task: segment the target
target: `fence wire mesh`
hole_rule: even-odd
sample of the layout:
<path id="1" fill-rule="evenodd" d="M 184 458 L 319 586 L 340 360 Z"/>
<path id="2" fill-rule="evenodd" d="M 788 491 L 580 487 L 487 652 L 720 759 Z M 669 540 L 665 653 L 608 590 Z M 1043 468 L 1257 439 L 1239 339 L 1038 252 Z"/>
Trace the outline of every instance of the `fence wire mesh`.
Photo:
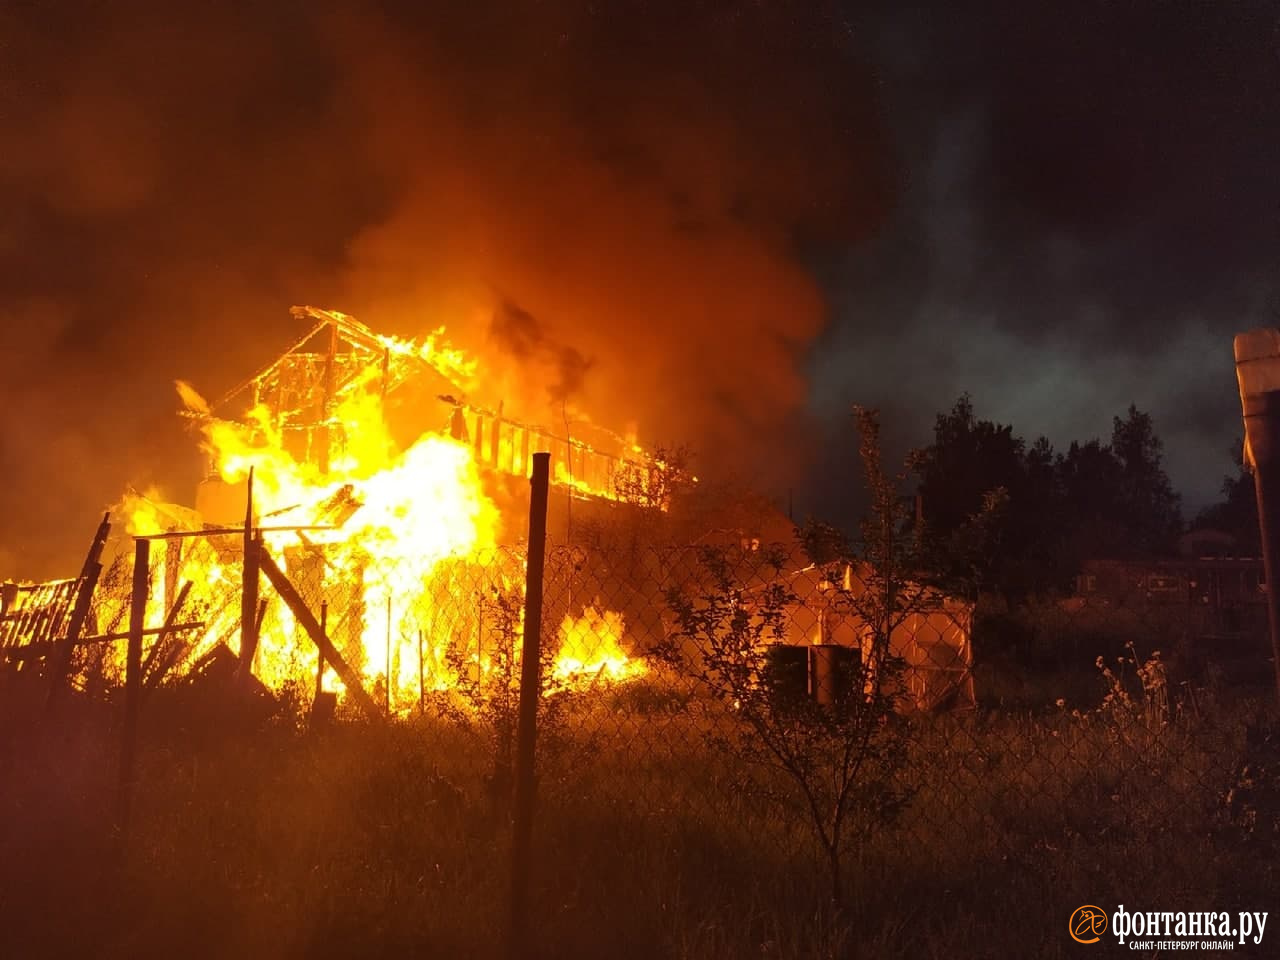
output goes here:
<path id="1" fill-rule="evenodd" d="M 1226 612 L 1181 595 L 1082 596 L 997 608 L 846 562 L 819 565 L 771 547 L 637 547 L 622 551 L 560 546 L 548 551 L 544 583 L 539 768 L 546 796 L 655 814 L 675 812 L 706 824 L 732 824 L 779 851 L 857 849 L 860 857 L 944 856 L 957 833 L 981 840 L 992 855 L 1167 831 L 1199 835 L 1214 823 L 1248 832 L 1276 829 L 1275 799 L 1256 774 L 1272 741 L 1227 705 L 1250 679 L 1270 676 L 1257 603 Z M 338 650 L 385 714 L 449 727 L 455 767 L 486 783 L 483 802 L 501 811 L 510 782 L 524 604 L 525 556 L 521 547 L 432 560 L 352 556 L 281 534 L 266 544 Z M 226 535 L 168 541 L 152 553 L 148 626 L 170 619 L 179 629 L 147 640 L 148 683 L 177 688 L 205 675 L 212 661 L 239 656 L 243 539 Z M 288 708 L 305 715 L 321 689 L 344 693 L 332 666 L 321 679 L 317 649 L 288 605 L 265 585 L 254 673 Z M 130 555 L 122 550 L 102 576 L 90 632 L 111 636 L 127 628 Z M 120 680 L 123 643 L 84 644 L 76 655 L 82 687 L 101 690 Z M 181 610 L 173 610 L 185 582 L 192 581 Z"/>
<path id="2" fill-rule="evenodd" d="M 583 915 L 616 924 L 635 914 L 636 955 L 812 955 L 813 929 L 777 914 L 838 898 L 905 931 L 907 903 L 943 903 L 965 884 L 978 891 L 1000 889 L 1031 910 L 1073 909 L 1082 867 L 1115 878 L 1159 878 L 1172 858 L 1195 862 L 1161 894 L 1168 897 L 1207 870 L 1220 882 L 1280 848 L 1280 737 L 1274 728 L 1263 593 L 1253 581 L 1226 600 L 1151 574 L 1113 586 L 1082 582 L 1079 595 L 996 604 L 844 559 L 821 563 L 770 544 L 664 546 L 636 537 L 549 548 L 542 587 L 534 881 L 540 933 L 566 954 L 600 955 Z M 407 557 L 269 533 L 263 546 L 298 596 L 292 600 L 261 578 L 252 674 L 262 686 L 248 717 L 242 687 L 244 536 L 225 533 L 152 542 L 143 640 L 144 740 L 135 822 L 148 825 L 144 856 L 202 878 L 205 838 L 184 811 L 197 809 L 233 870 L 200 881 L 226 897 L 235 870 L 274 891 L 269 928 L 289 891 L 366 890 L 374 877 L 399 892 L 344 898 L 326 922 L 364 934 L 392 907 L 430 921 L 464 955 L 476 944 L 475 914 L 431 914 L 448 895 L 503 903 L 524 634 L 526 552 L 520 545 L 456 556 Z M 86 700 L 118 702 L 123 681 L 134 551 L 129 537 L 111 544 L 73 674 Z M 321 676 L 317 645 L 299 613 L 314 617 L 373 705 L 370 719 L 330 662 Z M 720 916 L 716 929 L 697 927 L 701 915 Z M 312 907 L 290 913 L 304 929 Z"/>

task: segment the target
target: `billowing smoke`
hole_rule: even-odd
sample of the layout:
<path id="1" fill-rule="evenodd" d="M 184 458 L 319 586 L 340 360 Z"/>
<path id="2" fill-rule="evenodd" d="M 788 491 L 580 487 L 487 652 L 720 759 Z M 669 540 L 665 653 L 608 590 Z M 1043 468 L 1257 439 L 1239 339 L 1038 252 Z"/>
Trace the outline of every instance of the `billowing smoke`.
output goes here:
<path id="1" fill-rule="evenodd" d="M 1267 171 L 1280 148 L 1280 59 L 1276 55 L 1280 8 L 1267 0 L 1243 0 L 1229 5 L 1086 0 L 1066 6 L 1038 4 L 965 4 L 945 17 L 920 5 L 885 4 L 873 31 L 883 100 L 904 182 L 891 217 L 832 272 L 833 321 L 827 325 L 811 356 L 812 404 L 843 432 L 827 445 L 833 497 L 859 475 L 846 412 L 854 400 L 884 408 L 887 441 L 903 448 L 929 442 L 934 417 L 968 390 L 980 415 L 1011 424 L 1029 441 L 1044 433 L 1062 450 L 1073 440 L 1104 439 L 1131 402 L 1152 415 L 1165 446 L 1166 465 L 1190 515 L 1217 498 L 1222 476 L 1235 469 L 1227 451 L 1242 432 L 1231 345 L 1236 331 L 1280 323 L 1280 181 Z"/>
<path id="2" fill-rule="evenodd" d="M 561 419 L 560 406 L 617 428 L 633 423 L 650 442 L 689 442 L 712 462 L 749 460 L 773 446 L 808 392 L 797 361 L 824 321 L 823 299 L 796 251 L 804 239 L 857 236 L 874 225 L 876 122 L 865 104 L 865 82 L 838 44 L 844 33 L 820 11 L 802 17 L 727 4 L 691 10 L 622 4 L 560 6 L 560 20 L 532 22 L 532 41 L 517 45 L 494 37 L 475 58 L 460 57 L 448 32 L 427 52 L 367 18 L 340 31 L 358 65 L 349 76 L 351 97 L 385 118 L 366 146 L 384 176 L 405 185 L 391 213 L 361 231 L 349 248 L 344 299 L 353 311 L 406 331 L 444 322 L 489 358 L 485 376 L 507 407 Z"/>
<path id="3" fill-rule="evenodd" d="M 54 5 L 10 4 L 0 11 L 4 80 L 0 87 L 0 309 L 7 341 L 0 387 L 0 575 L 38 576 L 71 568 L 99 513 L 125 485 L 158 482 L 176 500 L 186 499 L 199 469 L 194 443 L 181 433 L 172 381 L 183 377 L 214 398 L 254 371 L 298 333 L 286 309 L 295 302 L 336 307 L 392 333 L 419 335 L 442 324 L 494 362 L 487 387 L 505 402 L 637 428 L 645 440 L 693 443 L 709 462 L 738 470 L 785 437 L 807 395 L 797 360 L 824 324 L 824 304 L 799 251 L 848 241 L 871 230 L 882 210 L 879 122 L 848 31 L 826 5 L 545 2 L 368 5 L 349 13 L 318 12 L 312 3 L 185 5 L 138 0 L 67 11 Z"/>
<path id="4" fill-rule="evenodd" d="M 489 340 L 521 366 L 526 381 L 539 379 L 539 368 L 546 367 L 550 370 L 551 381 L 546 387 L 546 398 L 552 404 L 567 404 L 569 400 L 580 396 L 585 385 L 587 374 L 594 363 L 571 344 L 558 344 L 549 339 L 538 320 L 531 313 L 504 299 L 494 311 L 489 324 Z"/>

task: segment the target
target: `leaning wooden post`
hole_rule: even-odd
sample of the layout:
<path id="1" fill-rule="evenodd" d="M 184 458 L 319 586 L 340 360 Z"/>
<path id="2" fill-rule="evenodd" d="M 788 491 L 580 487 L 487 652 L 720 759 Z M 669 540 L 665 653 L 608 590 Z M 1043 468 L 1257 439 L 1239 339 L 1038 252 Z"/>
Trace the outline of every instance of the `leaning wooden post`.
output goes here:
<path id="1" fill-rule="evenodd" d="M 336 388 L 338 333 L 338 325 L 331 321 L 328 325 L 329 338 L 323 377 L 322 424 L 319 431 L 322 445 L 318 460 L 319 469 L 323 476 L 328 476 L 330 468 L 330 459 L 332 448 L 332 433 L 330 422 L 333 411 L 333 402 Z"/>
<path id="2" fill-rule="evenodd" d="M 149 586 L 150 541 L 144 537 L 135 538 L 135 552 L 126 658 L 126 675 L 117 808 L 117 830 L 121 840 L 127 835 L 134 781 L 136 745 L 141 689 L 141 669 L 144 623 Z"/>
<path id="3" fill-rule="evenodd" d="M 318 659 L 317 666 L 315 697 L 317 701 L 323 691 L 323 679 L 325 671 L 325 661 L 323 651 L 317 646 L 317 655 Z M 328 603 L 326 599 L 321 601 L 319 626 L 322 634 L 327 635 Z"/>
<path id="4" fill-rule="evenodd" d="M 1280 573 L 1280 329 L 1268 328 L 1238 334 L 1234 340 L 1234 351 L 1245 430 L 1245 461 L 1253 473 L 1266 583 L 1268 618 L 1277 693 L 1280 697 L 1280 583 L 1276 580 Z"/>
<path id="5" fill-rule="evenodd" d="M 536 720 L 540 688 L 540 649 L 550 457 L 546 451 L 533 454 L 526 579 L 517 734 L 508 955 L 515 958 L 527 955 L 528 894 L 535 795 Z"/>
<path id="6" fill-rule="evenodd" d="M 259 579 L 260 535 L 255 535 L 253 486 L 254 472 L 251 466 L 247 483 L 246 508 L 243 541 L 240 670 L 240 676 L 246 685 L 250 682 L 258 643 L 258 628 L 257 611 L 259 595 Z"/>
<path id="7" fill-rule="evenodd" d="M 184 605 L 193 586 L 192 581 L 187 580 L 183 584 L 167 613 L 161 629 L 141 667 L 144 689 L 150 689 L 162 676 L 163 670 L 153 674 L 153 669 L 157 663 L 163 664 L 168 658 L 163 656 L 165 643 L 173 629 L 177 617 Z"/>
<path id="8" fill-rule="evenodd" d="M 50 688 L 46 706 L 51 711 L 56 707 L 56 703 L 70 671 L 75 645 L 79 639 L 89 615 L 92 598 L 102 571 L 101 557 L 110 529 L 110 513 L 106 512 L 100 524 L 83 565 L 74 606 L 65 637 L 56 643 L 51 659 Z"/>
<path id="9" fill-rule="evenodd" d="M 72 664 L 75 646 L 79 641 L 90 612 L 91 602 L 103 569 L 101 562 L 93 562 L 86 567 L 86 573 L 80 580 L 74 606 L 65 637 L 56 640 L 50 655 L 51 669 L 51 684 L 45 707 L 51 714 L 55 711 L 62 691 L 66 687 Z"/>
<path id="10" fill-rule="evenodd" d="M 264 547 L 259 543 L 260 568 L 298 622 L 307 632 L 320 650 L 322 655 L 334 669 L 346 688 L 348 693 L 367 718 L 376 723 L 384 720 L 382 713 L 372 698 L 364 688 L 358 675 L 347 663 L 328 638 L 294 586 Z"/>

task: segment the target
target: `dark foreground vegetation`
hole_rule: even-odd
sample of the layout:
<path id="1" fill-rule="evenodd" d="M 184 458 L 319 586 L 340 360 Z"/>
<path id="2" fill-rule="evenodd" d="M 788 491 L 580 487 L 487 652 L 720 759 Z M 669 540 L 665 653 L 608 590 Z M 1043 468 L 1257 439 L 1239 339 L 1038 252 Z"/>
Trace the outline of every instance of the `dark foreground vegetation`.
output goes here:
<path id="1" fill-rule="evenodd" d="M 782 708 L 761 657 L 798 609 L 778 570 L 750 591 L 720 561 L 667 597 L 671 623 L 633 617 L 684 651 L 651 647 L 649 676 L 623 685 L 566 690 L 541 698 L 529 955 L 549 958 L 1060 957 L 1116 952 L 1115 940 L 1085 948 L 1070 939 L 1068 919 L 1081 904 L 1149 910 L 1274 911 L 1280 887 L 1280 734 L 1267 651 L 1255 644 L 1234 654 L 1193 624 L 1189 603 L 1131 608 L 1020 591 L 1004 570 L 975 566 L 1007 532 L 1021 491 L 977 478 L 956 530 L 913 528 L 892 481 L 880 468 L 876 423 L 859 418 L 873 514 L 857 550 L 816 526 L 806 543 L 831 593 L 846 598 L 869 631 L 859 676 L 845 676 L 841 703 Z M 236 697 L 196 702 L 191 685 L 159 686 L 144 707 L 131 807 L 121 815 L 119 687 L 84 685 L 51 720 L 43 708 L 44 681 L 25 691 L 18 673 L 0 682 L 0 957 L 501 957 L 510 901 L 512 686 L 470 690 L 470 703 L 425 702 L 413 716 L 382 724 L 350 715 L 309 728 L 306 695 L 285 695 L 268 717 Z M 977 709 L 918 712 L 888 690 L 890 637 L 923 595 L 916 575 L 933 572 L 979 598 L 972 634 Z M 637 580 L 622 554 L 597 545 L 605 562 L 588 568 L 596 589 Z M 1116 445 L 1135 434 L 1135 463 L 1159 462 L 1145 419 L 1117 424 Z M 954 415 L 963 436 L 983 432 L 963 407 Z M 1274 954 L 1275 933 L 1241 951 Z M 859 568 L 864 590 L 834 586 Z"/>
<path id="2" fill-rule="evenodd" d="M 844 911 L 831 910 L 827 879 L 807 827 L 771 802 L 769 789 L 785 787 L 706 747 L 706 716 L 658 681 L 578 698 L 541 755 L 533 901 L 536 955 L 551 957 L 1066 957 L 1081 949 L 1067 934 L 1067 918 L 1080 903 L 1149 905 L 1151 909 L 1273 909 L 1280 891 L 1274 813 L 1265 790 L 1229 793 L 1250 750 L 1273 751 L 1264 710 L 1234 692 L 1203 689 L 1194 712 L 1134 692 L 1099 700 L 1091 707 L 1016 714 L 985 711 L 912 720 L 908 730 L 910 803 L 893 823 L 866 831 L 848 858 Z M 482 731 L 421 717 L 378 728 L 347 719 L 308 734 L 288 712 L 258 726 L 188 712 L 158 700 L 147 715 L 138 781 L 127 836 L 114 833 L 117 761 L 112 711 L 81 705 L 53 728 L 14 716 L 11 696 L 0 743 L 0 957 L 483 957 L 500 955 L 509 881 L 509 828 L 493 800 L 491 755 Z"/>

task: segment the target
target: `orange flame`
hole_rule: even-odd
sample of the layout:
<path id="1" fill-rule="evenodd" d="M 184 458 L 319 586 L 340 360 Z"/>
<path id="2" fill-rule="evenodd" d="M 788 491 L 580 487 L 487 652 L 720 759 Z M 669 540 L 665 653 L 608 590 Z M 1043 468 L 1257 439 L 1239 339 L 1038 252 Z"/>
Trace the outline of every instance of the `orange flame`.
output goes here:
<path id="1" fill-rule="evenodd" d="M 399 454 L 386 427 L 377 389 L 345 389 L 327 422 L 343 440 L 331 452 L 326 473 L 312 462 L 300 462 L 284 446 L 286 421 L 261 404 L 248 412 L 244 423 L 218 419 L 195 390 L 181 382 L 177 388 L 186 408 L 200 419 L 204 447 L 218 476 L 227 483 L 241 483 L 252 471 L 255 521 L 265 528 L 263 540 L 317 615 L 321 599 L 330 600 L 329 636 L 365 682 L 394 711 L 415 708 L 422 692 L 450 690 L 464 678 L 484 677 L 492 666 L 495 627 L 486 624 L 481 595 L 456 565 L 472 563 L 510 595 L 522 577 L 485 567 L 498 544 L 500 513 L 485 491 L 475 446 L 437 433 L 427 433 Z M 190 663 L 216 644 L 239 636 L 241 570 L 236 537 L 223 534 L 222 539 L 184 541 L 183 553 L 153 549 L 150 623 L 163 614 L 167 586 L 190 579 L 205 627 L 184 661 Z M 644 662 L 628 657 L 621 645 L 625 626 L 619 613 L 592 608 L 562 624 L 560 652 L 552 674 L 561 689 L 629 679 L 644 674 Z M 275 599 L 267 608 L 252 668 L 269 688 L 315 684 L 319 655 L 286 605 Z M 152 535 L 178 528 L 199 529 L 199 515 L 170 513 L 155 497 L 129 494 L 118 508 L 131 535 Z M 379 336 L 387 351 L 398 356 L 415 355 L 463 380 L 475 374 L 475 362 L 448 346 L 440 329 L 423 343 Z M 518 634 L 521 618 L 508 616 L 504 630 Z M 342 688 L 331 668 L 321 681 Z M 367 384 L 376 388 L 376 371 L 371 371 Z"/>

